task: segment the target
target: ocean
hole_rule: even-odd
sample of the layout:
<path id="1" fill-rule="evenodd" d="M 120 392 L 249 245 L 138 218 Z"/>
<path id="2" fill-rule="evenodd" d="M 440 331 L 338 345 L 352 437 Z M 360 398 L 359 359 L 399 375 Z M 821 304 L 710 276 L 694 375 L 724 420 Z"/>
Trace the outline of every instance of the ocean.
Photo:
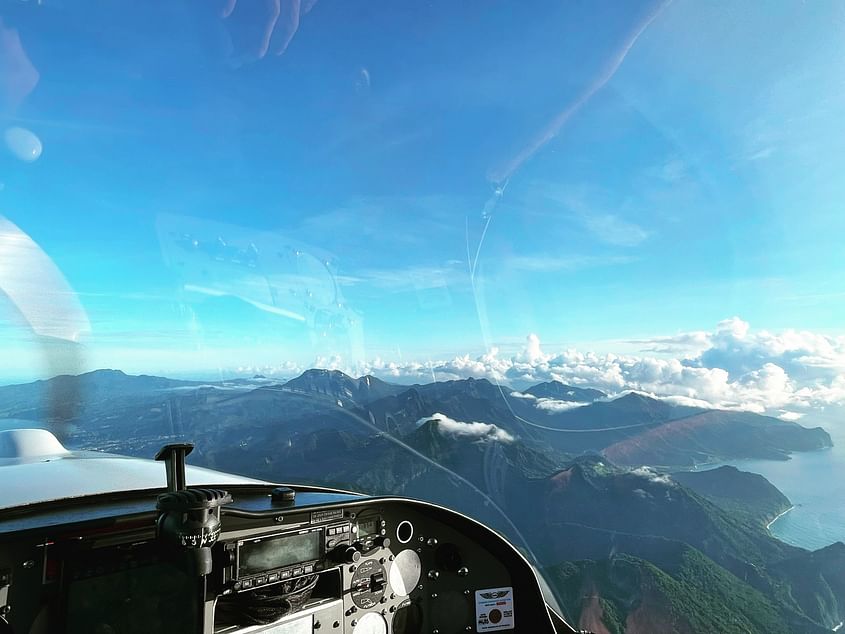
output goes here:
<path id="1" fill-rule="evenodd" d="M 789 498 L 795 507 L 774 521 L 769 528 L 771 534 L 785 542 L 808 549 L 817 549 L 838 541 L 845 541 L 845 435 L 833 438 L 834 445 L 832 449 L 815 452 L 794 453 L 789 461 L 753 460 L 731 461 L 719 464 L 731 464 L 744 471 L 761 474 Z"/>

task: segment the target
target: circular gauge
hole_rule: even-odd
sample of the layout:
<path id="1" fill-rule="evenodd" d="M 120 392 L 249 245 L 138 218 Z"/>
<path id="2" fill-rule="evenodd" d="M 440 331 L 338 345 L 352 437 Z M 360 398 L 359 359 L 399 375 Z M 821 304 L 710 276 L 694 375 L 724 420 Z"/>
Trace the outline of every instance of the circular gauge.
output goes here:
<path id="1" fill-rule="evenodd" d="M 363 615 L 353 629 L 353 634 L 387 634 L 388 630 L 386 621 L 380 614 L 371 612 Z"/>
<path id="2" fill-rule="evenodd" d="M 412 549 L 407 549 L 400 552 L 395 558 L 388 575 L 391 591 L 401 596 L 407 596 L 416 586 L 419 581 L 421 574 L 421 562 L 417 553 Z"/>
<path id="3" fill-rule="evenodd" d="M 403 544 L 408 543 L 412 539 L 414 532 L 414 528 L 410 521 L 404 520 L 397 527 L 396 532 L 396 536 L 398 541 Z"/>

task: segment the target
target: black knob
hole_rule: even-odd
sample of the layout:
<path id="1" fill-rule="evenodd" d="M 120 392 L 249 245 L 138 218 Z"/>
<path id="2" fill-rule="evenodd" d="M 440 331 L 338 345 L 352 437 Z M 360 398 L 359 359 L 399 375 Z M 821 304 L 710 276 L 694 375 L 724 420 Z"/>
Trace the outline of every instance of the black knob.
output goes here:
<path id="1" fill-rule="evenodd" d="M 296 493 L 295 490 L 284 486 L 280 486 L 273 489 L 271 493 L 271 499 L 274 504 L 286 505 L 294 502 Z"/>
<path id="2" fill-rule="evenodd" d="M 355 548 L 350 546 L 344 550 L 344 557 L 346 563 L 353 563 L 358 562 L 361 558 L 361 553 Z"/>
<path id="3" fill-rule="evenodd" d="M 358 562 L 361 558 L 361 553 L 353 546 L 339 546 L 331 552 L 331 559 L 339 563 L 343 563 L 350 564 Z"/>

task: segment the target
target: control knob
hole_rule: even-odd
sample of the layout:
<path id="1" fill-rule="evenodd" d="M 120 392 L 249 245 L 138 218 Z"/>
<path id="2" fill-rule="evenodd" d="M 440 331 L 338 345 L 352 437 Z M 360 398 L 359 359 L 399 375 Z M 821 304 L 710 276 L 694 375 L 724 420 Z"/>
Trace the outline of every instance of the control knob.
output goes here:
<path id="1" fill-rule="evenodd" d="M 358 562 L 361 558 L 361 552 L 354 546 L 341 545 L 330 552 L 330 558 L 337 563 L 350 564 Z"/>

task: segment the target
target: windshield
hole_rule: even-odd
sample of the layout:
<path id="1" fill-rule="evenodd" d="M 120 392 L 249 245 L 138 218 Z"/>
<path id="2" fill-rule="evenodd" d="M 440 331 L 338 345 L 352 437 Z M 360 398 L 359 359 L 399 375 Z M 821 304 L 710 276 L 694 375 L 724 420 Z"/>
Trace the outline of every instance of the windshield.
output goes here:
<path id="1" fill-rule="evenodd" d="M 502 533 L 539 569 L 568 622 L 596 632 L 820 632 L 845 621 L 845 459 L 840 407 L 845 398 L 844 261 L 845 17 L 841 3 L 626 2 L 401 2 L 345 0 L 176 0 L 172 1 L 0 0 L 0 426 L 47 427 L 69 448 L 150 458 L 166 442 L 193 441 L 191 464 L 276 482 L 307 483 L 426 499 L 468 514 Z"/>

